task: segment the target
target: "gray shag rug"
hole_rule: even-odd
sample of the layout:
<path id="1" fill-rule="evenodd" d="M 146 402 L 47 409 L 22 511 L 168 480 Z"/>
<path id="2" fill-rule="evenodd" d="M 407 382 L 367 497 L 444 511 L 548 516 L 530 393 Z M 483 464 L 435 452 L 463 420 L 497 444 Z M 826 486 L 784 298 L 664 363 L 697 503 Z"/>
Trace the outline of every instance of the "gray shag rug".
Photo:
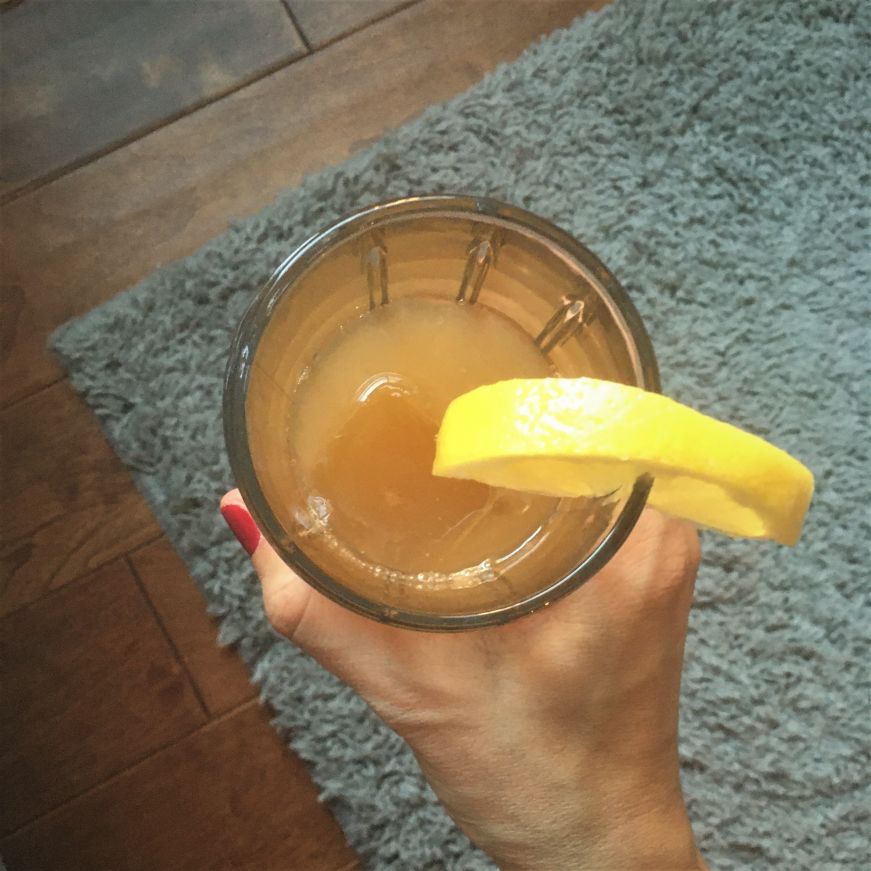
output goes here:
<path id="1" fill-rule="evenodd" d="M 309 234 L 357 207 L 411 192 L 465 192 L 497 196 L 548 217 L 586 242 L 619 275 L 643 315 L 657 349 L 667 394 L 773 440 L 805 461 L 816 473 L 817 491 L 801 542 L 795 550 L 707 535 L 691 625 L 683 692 L 681 752 L 685 790 L 701 848 L 716 869 L 835 869 L 867 867 L 871 810 L 869 787 L 869 507 L 871 259 L 871 4 L 859 0 L 621 0 L 555 33 L 445 106 L 435 107 L 344 164 L 311 177 L 259 214 L 55 334 L 53 345 L 222 622 L 221 642 L 236 645 L 277 714 L 275 726 L 307 763 L 329 806 L 369 869 L 485 869 L 493 865 L 460 834 L 435 802 L 405 745 L 377 720 L 360 698 L 267 628 L 250 567 L 216 512 L 218 499 L 231 482 L 221 435 L 221 382 L 230 335 L 249 300 L 280 261 Z"/>

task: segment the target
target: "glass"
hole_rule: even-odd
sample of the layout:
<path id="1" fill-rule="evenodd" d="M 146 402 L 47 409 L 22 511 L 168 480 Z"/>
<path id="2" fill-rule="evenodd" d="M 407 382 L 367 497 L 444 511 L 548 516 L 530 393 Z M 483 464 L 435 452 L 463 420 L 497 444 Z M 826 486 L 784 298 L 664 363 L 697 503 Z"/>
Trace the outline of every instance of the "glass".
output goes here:
<path id="1" fill-rule="evenodd" d="M 225 381 L 224 428 L 231 466 L 241 493 L 259 528 L 288 565 L 316 589 L 350 609 L 387 623 L 428 630 L 462 629 L 502 623 L 546 605 L 579 586 L 603 566 L 625 540 L 643 509 L 650 483 L 645 479 L 600 499 L 556 499 L 533 545 L 492 562 L 437 572 L 409 572 L 374 563 L 358 550 L 313 531 L 318 525 L 318 503 L 294 453 L 292 431 L 299 393 L 324 349 L 346 325 L 385 305 L 397 309 L 420 297 L 493 311 L 523 331 L 538 347 L 552 373 L 564 377 L 592 376 L 659 391 L 659 378 L 652 346 L 635 308 L 614 277 L 587 248 L 557 227 L 523 210 L 490 199 L 455 196 L 419 196 L 373 206 L 340 221 L 309 239 L 281 264 L 247 310 L 233 342 Z"/>

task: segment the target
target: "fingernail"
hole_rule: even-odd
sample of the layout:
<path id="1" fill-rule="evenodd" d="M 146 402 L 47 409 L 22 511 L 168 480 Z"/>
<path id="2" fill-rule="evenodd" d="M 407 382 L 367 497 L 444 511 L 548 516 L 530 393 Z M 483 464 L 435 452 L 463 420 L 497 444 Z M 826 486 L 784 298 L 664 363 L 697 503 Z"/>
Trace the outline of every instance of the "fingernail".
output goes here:
<path id="1" fill-rule="evenodd" d="M 235 504 L 228 504 L 220 508 L 221 513 L 231 530 L 247 553 L 251 555 L 259 544 L 261 534 L 249 512 L 242 506 Z"/>

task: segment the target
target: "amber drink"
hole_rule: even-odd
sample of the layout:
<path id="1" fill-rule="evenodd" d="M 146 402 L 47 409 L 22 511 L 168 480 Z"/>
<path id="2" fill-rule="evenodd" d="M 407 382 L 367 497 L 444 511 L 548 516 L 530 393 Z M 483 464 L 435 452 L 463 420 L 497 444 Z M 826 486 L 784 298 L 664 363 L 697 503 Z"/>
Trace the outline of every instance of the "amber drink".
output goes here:
<path id="1" fill-rule="evenodd" d="M 292 568 L 323 593 L 373 618 L 424 629 L 468 628 L 506 620 L 545 605 L 584 581 L 615 552 L 640 512 L 647 490 L 644 482 L 598 499 L 555 499 L 431 475 L 436 433 L 448 402 L 477 386 L 510 378 L 588 375 L 658 389 L 656 366 L 647 336 L 625 293 L 601 263 L 577 241 L 532 215 L 490 200 L 456 197 L 418 197 L 374 207 L 337 224 L 302 245 L 278 270 L 247 313 L 235 341 L 227 377 L 225 425 L 231 462 L 243 495 L 262 530 Z"/>

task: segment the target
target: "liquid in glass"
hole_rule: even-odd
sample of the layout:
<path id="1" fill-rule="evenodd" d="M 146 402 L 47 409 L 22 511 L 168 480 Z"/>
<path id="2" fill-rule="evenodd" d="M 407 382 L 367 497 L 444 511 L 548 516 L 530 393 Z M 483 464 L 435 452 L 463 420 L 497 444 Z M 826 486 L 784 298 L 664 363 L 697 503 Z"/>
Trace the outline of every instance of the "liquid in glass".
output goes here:
<path id="1" fill-rule="evenodd" d="M 435 439 L 444 411 L 453 398 L 480 385 L 513 378 L 590 376 L 657 387 L 655 367 L 645 372 L 635 343 L 644 329 L 623 319 L 629 301 L 614 302 L 617 284 L 590 252 L 543 221 L 492 201 L 435 197 L 399 201 L 361 213 L 300 249 L 275 274 L 241 325 L 228 381 L 228 441 L 239 485 L 258 522 L 283 557 L 308 581 L 346 605 L 381 619 L 421 628 L 457 628 L 499 621 L 551 601 L 551 590 L 565 592 L 583 566 L 592 570 L 631 498 L 635 517 L 642 503 L 630 487 L 597 499 L 555 499 L 431 475 Z M 244 402 L 244 440 L 233 424 Z"/>

